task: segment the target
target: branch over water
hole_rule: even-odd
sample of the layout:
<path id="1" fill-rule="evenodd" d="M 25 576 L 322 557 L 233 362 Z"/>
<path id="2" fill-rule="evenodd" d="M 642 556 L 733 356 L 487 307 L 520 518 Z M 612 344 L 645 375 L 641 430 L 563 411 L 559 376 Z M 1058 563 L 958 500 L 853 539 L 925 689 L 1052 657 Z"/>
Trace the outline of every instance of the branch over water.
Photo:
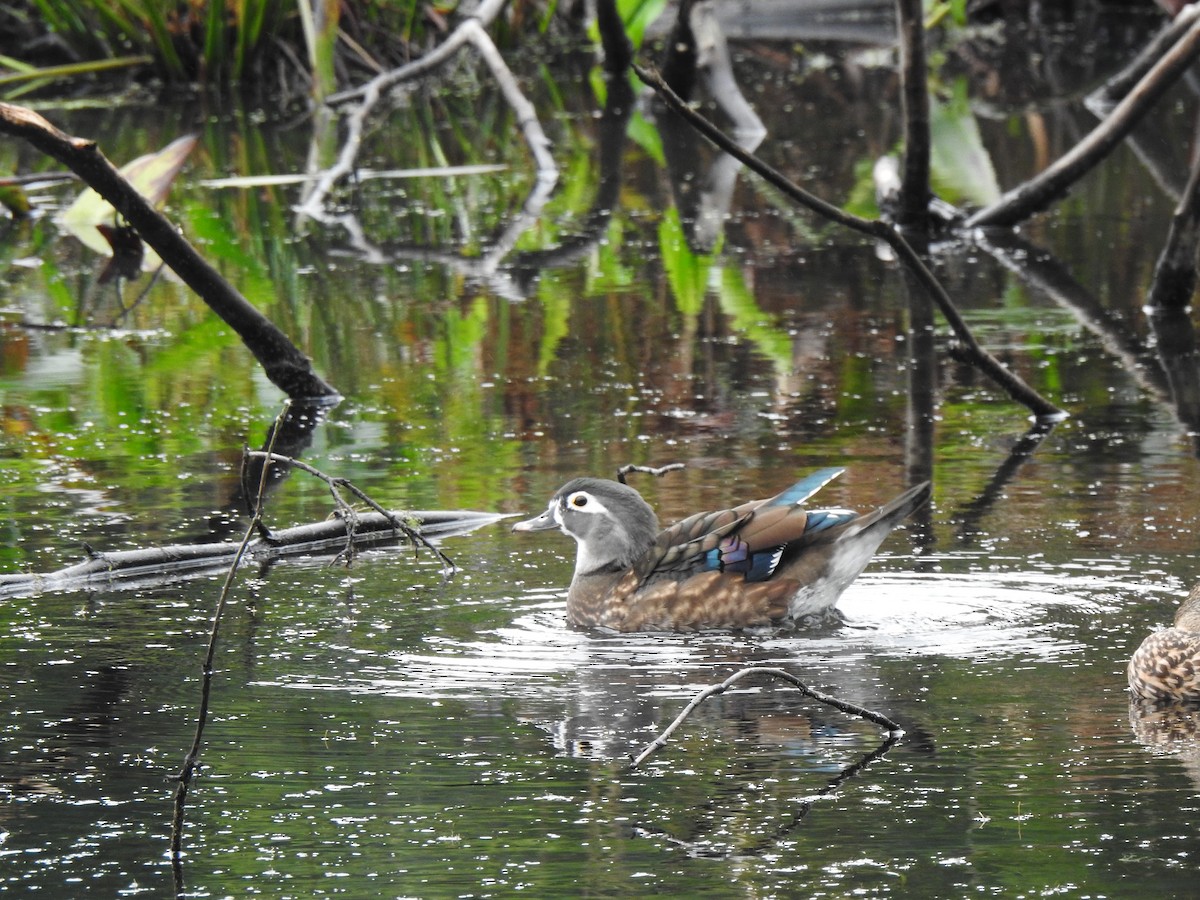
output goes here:
<path id="1" fill-rule="evenodd" d="M 40 151 L 66 165 L 99 194 L 221 319 L 229 325 L 261 364 L 267 377 L 291 399 L 308 399 L 338 396 L 338 392 L 315 373 L 309 360 L 284 333 L 252 305 L 197 252 L 174 225 L 126 180 L 92 141 L 65 134 L 33 110 L 0 101 L 0 132 L 22 138 Z"/>
<path id="2" fill-rule="evenodd" d="M 858 217 L 806 191 L 752 153 L 746 151 L 711 122 L 682 101 L 657 73 L 635 65 L 634 69 L 641 80 L 657 92 L 664 102 L 722 151 L 736 158 L 798 204 L 839 224 L 887 243 L 928 292 L 962 345 L 962 354 L 1013 398 L 1030 409 L 1040 421 L 1057 421 L 1067 416 L 1066 412 L 1046 399 L 982 347 L 971 332 L 944 288 L 901 234 L 886 222 Z"/>

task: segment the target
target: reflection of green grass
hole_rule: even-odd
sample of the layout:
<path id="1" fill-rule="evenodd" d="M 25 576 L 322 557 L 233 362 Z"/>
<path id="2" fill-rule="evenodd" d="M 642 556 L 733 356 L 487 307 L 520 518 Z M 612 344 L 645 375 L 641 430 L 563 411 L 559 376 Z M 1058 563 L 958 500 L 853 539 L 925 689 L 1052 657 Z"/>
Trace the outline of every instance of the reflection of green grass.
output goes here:
<path id="1" fill-rule="evenodd" d="M 15 0 L 17 19 L 26 23 L 25 37 L 31 40 L 51 33 L 84 65 L 92 61 L 98 66 L 115 55 L 146 54 L 157 74 L 176 81 L 189 80 L 216 83 L 278 75 L 281 67 L 290 71 L 302 60 L 306 75 L 314 64 L 320 95 L 333 88 L 334 56 L 341 53 L 341 63 L 359 67 L 361 59 L 337 38 L 339 30 L 375 59 L 388 60 L 411 41 L 422 39 L 426 22 L 422 7 L 408 0 L 346 0 L 326 6 L 323 22 L 314 21 L 310 4 L 285 3 L 274 0 L 202 0 L 185 4 L 166 4 L 156 0 Z"/>

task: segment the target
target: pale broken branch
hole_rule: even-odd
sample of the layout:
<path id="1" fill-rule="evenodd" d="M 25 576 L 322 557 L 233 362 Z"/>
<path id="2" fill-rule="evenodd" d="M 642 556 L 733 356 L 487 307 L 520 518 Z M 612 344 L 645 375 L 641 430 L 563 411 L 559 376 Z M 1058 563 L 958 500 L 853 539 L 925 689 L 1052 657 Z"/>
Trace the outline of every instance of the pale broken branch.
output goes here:
<path id="1" fill-rule="evenodd" d="M 486 26 L 495 19 L 504 5 L 504 0 L 484 0 L 473 14 L 465 18 L 437 48 L 412 63 L 380 74 L 359 88 L 333 95 L 327 103 L 334 108 L 358 101 L 346 117 L 346 137 L 337 159 L 332 166 L 316 174 L 312 183 L 298 209 L 300 215 L 319 220 L 324 219 L 324 201 L 335 185 L 353 172 L 368 118 L 389 90 L 399 84 L 415 80 L 443 65 L 468 44 L 473 46 L 487 65 L 516 117 L 536 166 L 538 180 L 557 182 L 558 170 L 549 148 L 549 141 L 541 127 L 535 109 L 525 96 L 486 30 Z"/>
<path id="2" fill-rule="evenodd" d="M 660 477 L 671 472 L 681 470 L 685 468 L 685 464 L 681 463 L 673 463 L 658 467 L 654 467 L 632 464 L 623 465 L 618 469 L 617 476 L 619 482 L 623 484 L 627 484 L 626 475 L 633 473 L 639 473 L 648 474 L 656 477 Z"/>

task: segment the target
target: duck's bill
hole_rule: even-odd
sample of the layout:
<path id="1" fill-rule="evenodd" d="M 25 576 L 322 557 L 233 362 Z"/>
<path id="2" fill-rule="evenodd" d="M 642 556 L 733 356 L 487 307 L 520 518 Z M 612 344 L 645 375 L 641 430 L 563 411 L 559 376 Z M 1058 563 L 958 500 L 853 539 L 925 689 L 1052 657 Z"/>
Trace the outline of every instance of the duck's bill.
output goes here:
<path id="1" fill-rule="evenodd" d="M 549 509 L 541 514 L 532 518 L 513 524 L 512 531 L 533 532 L 556 529 L 558 526 Z"/>

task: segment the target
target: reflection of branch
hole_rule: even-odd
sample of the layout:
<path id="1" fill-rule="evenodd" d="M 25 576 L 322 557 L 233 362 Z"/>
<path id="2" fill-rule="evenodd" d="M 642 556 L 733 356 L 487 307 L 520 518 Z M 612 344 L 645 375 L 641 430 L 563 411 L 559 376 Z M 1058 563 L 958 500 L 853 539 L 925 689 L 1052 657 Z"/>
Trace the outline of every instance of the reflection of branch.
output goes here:
<path id="1" fill-rule="evenodd" d="M 381 264 L 397 260 L 415 260 L 427 263 L 435 263 L 465 277 L 487 282 L 494 293 L 511 300 L 526 299 L 521 286 L 501 266 L 523 234 L 537 221 L 553 190 L 553 183 L 536 179 L 520 210 L 509 218 L 501 234 L 478 256 L 467 257 L 455 251 L 436 249 L 425 246 L 372 244 L 366 237 L 357 219 L 351 214 L 343 214 L 327 219 L 340 225 L 346 230 L 350 245 L 367 262 Z"/>
<path id="2" fill-rule="evenodd" d="M 177 888 L 182 888 L 182 837 L 185 806 L 193 775 L 198 765 L 203 736 L 208 716 L 216 648 L 223 614 L 236 572 L 250 544 L 252 536 L 261 523 L 264 496 L 268 479 L 268 470 L 264 467 L 260 474 L 253 515 L 229 567 L 214 611 L 206 655 L 202 668 L 201 695 L 194 737 L 178 777 L 172 822 L 170 848 Z M 287 411 L 286 403 L 272 430 L 272 434 L 279 434 L 280 424 Z M 268 447 L 268 452 L 274 447 L 272 442 Z"/>
<path id="3" fill-rule="evenodd" d="M 787 818 L 785 823 L 773 829 L 771 834 L 759 837 L 753 846 L 738 845 L 736 851 L 739 856 L 752 856 L 763 852 L 799 825 L 811 810 L 817 801 L 833 794 L 842 784 L 851 779 L 882 758 L 901 740 L 901 736 L 893 733 L 888 735 L 880 745 L 841 771 L 827 782 L 825 786 L 799 804 L 798 810 Z M 651 829 L 643 826 L 636 829 L 640 833 L 662 837 L 674 844 L 683 848 L 692 856 L 701 857 L 724 856 L 729 854 L 715 852 L 711 846 L 706 846 L 696 840 L 685 840 L 674 837 L 659 829 Z"/>
<path id="4" fill-rule="evenodd" d="M 973 336 L 944 288 L 905 239 L 884 221 L 864 219 L 846 212 L 801 188 L 765 162 L 737 145 L 709 121 L 684 103 L 656 73 L 634 66 L 637 75 L 658 93 L 671 109 L 683 117 L 717 147 L 739 160 L 797 203 L 839 224 L 888 243 L 930 294 L 972 361 L 989 377 L 1013 398 L 1026 406 L 1040 419 L 1062 419 L 1066 413 L 1043 397 L 986 351 Z"/>
<path id="5" fill-rule="evenodd" d="M 1107 351 L 1122 362 L 1124 368 L 1135 376 L 1147 391 L 1165 399 L 1166 389 L 1161 370 L 1147 347 L 1131 330 L 1126 320 L 1116 316 L 1101 304 L 1093 294 L 1073 277 L 1056 258 L 1013 233 L 995 231 L 985 235 L 977 233 L 974 245 L 985 251 L 1027 285 L 1037 290 L 1074 314 L 1078 322 L 1098 337 Z"/>
<path id="6" fill-rule="evenodd" d="M 336 396 L 337 392 L 314 372 L 310 361 L 283 332 L 252 305 L 199 254 L 172 223 L 149 203 L 108 161 L 94 142 L 66 135 L 32 110 L 0 101 L 0 131 L 23 138 L 39 150 L 66 165 L 115 208 L 118 213 L 181 279 L 235 332 L 259 362 L 268 378 L 292 399 Z"/>
<path id="7" fill-rule="evenodd" d="M 1085 138 L 1036 177 L 1010 191 L 995 203 L 972 214 L 965 223 L 967 227 L 1009 227 L 1045 208 L 1053 201 L 1066 194 L 1072 184 L 1093 167 L 1126 137 L 1200 53 L 1200 20 L 1196 20 L 1175 44 L 1165 53 L 1103 121 Z"/>
<path id="8" fill-rule="evenodd" d="M 619 12 L 616 0 L 596 0 L 595 8 L 597 25 L 601 40 L 604 66 L 606 72 L 615 77 L 623 77 L 633 55 L 634 49 Z"/>
<path id="9" fill-rule="evenodd" d="M 897 221 L 901 227 L 925 231 L 929 218 L 931 150 L 929 102 L 924 39 L 925 25 L 921 0 L 897 0 L 900 42 L 900 62 L 902 74 L 904 131 L 904 163 L 902 184 L 897 212 Z"/>
<path id="10" fill-rule="evenodd" d="M 779 668 L 760 666 L 751 666 L 740 670 L 719 684 L 710 686 L 693 698 L 675 720 L 632 761 L 630 769 L 635 769 L 657 750 L 665 745 L 670 737 L 696 708 L 709 698 L 724 693 L 744 678 L 756 674 L 764 674 L 789 682 L 804 695 L 848 714 L 864 718 L 888 730 L 890 737 L 897 739 L 903 735 L 903 729 L 891 719 L 882 714 L 820 692 L 807 686 L 795 676 Z"/>
<path id="11" fill-rule="evenodd" d="M 1105 350 L 1118 360 L 1144 390 L 1158 402 L 1170 407 L 1189 433 L 1200 452 L 1200 441 L 1197 436 L 1200 425 L 1200 382 L 1194 327 L 1187 309 L 1147 305 L 1147 316 L 1155 340 L 1153 348 L 1148 347 L 1133 334 L 1125 320 L 1116 318 L 1053 257 L 1014 234 L 993 231 L 986 238 L 978 237 L 975 244 L 1030 286 L 1072 312 L 1080 323 L 1099 338 Z"/>
<path id="12" fill-rule="evenodd" d="M 564 266 L 593 250 L 603 237 L 619 199 L 622 180 L 622 164 L 628 123 L 634 109 L 634 93 L 628 77 L 609 79 L 606 103 L 598 124 L 599 181 L 592 205 L 575 232 L 562 238 L 558 245 L 547 249 L 512 252 L 519 239 L 537 220 L 554 187 L 552 183 L 535 180 L 519 212 L 510 218 L 499 237 L 492 241 L 476 256 L 466 257 L 457 252 L 410 245 L 374 245 L 368 242 L 357 220 L 347 213 L 335 220 L 346 229 L 352 246 L 369 262 L 379 264 L 395 259 L 416 260 L 436 263 L 466 277 L 484 280 L 496 295 L 515 300 L 527 298 L 529 284 L 542 269 Z"/>
<path id="13" fill-rule="evenodd" d="M 209 537 L 228 537 L 238 526 L 237 519 L 246 514 L 253 514 L 255 492 L 261 476 L 260 468 L 269 468 L 266 492 L 270 493 L 288 476 L 288 466 L 265 462 L 248 462 L 244 459 L 241 476 L 231 485 L 229 495 L 225 500 L 219 514 L 210 520 Z M 270 445 L 276 452 L 291 457 L 301 456 L 311 445 L 315 430 L 323 420 L 332 403 L 290 403 L 282 416 L 273 421 L 263 442 L 264 446 Z"/>
<path id="14" fill-rule="evenodd" d="M 1200 357 L 1197 353 L 1195 328 L 1191 319 L 1190 309 L 1158 308 L 1147 308 L 1147 316 L 1156 344 L 1155 348 L 1164 371 L 1176 415 L 1190 435 L 1195 453 L 1200 453 Z"/>
<path id="15" fill-rule="evenodd" d="M 958 537 L 961 543 L 972 543 L 979 530 L 978 523 L 988 513 L 1003 493 L 1004 489 L 1053 429 L 1053 423 L 1035 423 L 1013 446 L 1005 460 L 997 469 L 981 494 L 958 512 L 950 516 L 950 521 L 958 521 Z"/>
<path id="16" fill-rule="evenodd" d="M 1135 59 L 1091 94 L 1086 101 L 1087 106 L 1097 112 L 1108 111 L 1132 90 L 1168 50 L 1180 40 L 1196 20 L 1200 18 L 1200 6 L 1189 5 L 1164 27 L 1138 55 Z"/>
<path id="17" fill-rule="evenodd" d="M 466 44 L 472 44 L 485 62 L 514 112 L 536 164 L 538 179 L 553 184 L 557 179 L 558 171 L 534 107 L 525 97 L 485 28 L 498 14 L 504 5 L 504 0 L 484 0 L 473 14 L 464 19 L 439 47 L 412 63 L 379 75 L 361 87 L 329 97 L 329 104 L 335 106 L 361 99 L 347 119 L 347 137 L 335 164 L 318 175 L 299 208 L 300 214 L 322 220 L 324 200 L 336 182 L 352 172 L 362 141 L 365 122 L 386 91 L 397 84 L 421 77 L 447 61 Z"/>
<path id="18" fill-rule="evenodd" d="M 711 5 L 706 3 L 695 5 L 681 4 L 677 22 L 663 67 L 664 79 L 680 95 L 689 96 L 697 75 L 702 75 L 710 94 L 718 107 L 732 122 L 734 139 L 746 152 L 753 152 L 766 136 L 765 126 L 743 95 L 735 78 L 726 39 Z M 671 187 L 690 248 L 694 253 L 711 253 L 717 244 L 729 212 L 741 161 L 721 152 L 701 178 L 699 173 L 701 157 L 696 147 L 699 137 L 695 129 L 669 110 L 658 121 Z"/>

